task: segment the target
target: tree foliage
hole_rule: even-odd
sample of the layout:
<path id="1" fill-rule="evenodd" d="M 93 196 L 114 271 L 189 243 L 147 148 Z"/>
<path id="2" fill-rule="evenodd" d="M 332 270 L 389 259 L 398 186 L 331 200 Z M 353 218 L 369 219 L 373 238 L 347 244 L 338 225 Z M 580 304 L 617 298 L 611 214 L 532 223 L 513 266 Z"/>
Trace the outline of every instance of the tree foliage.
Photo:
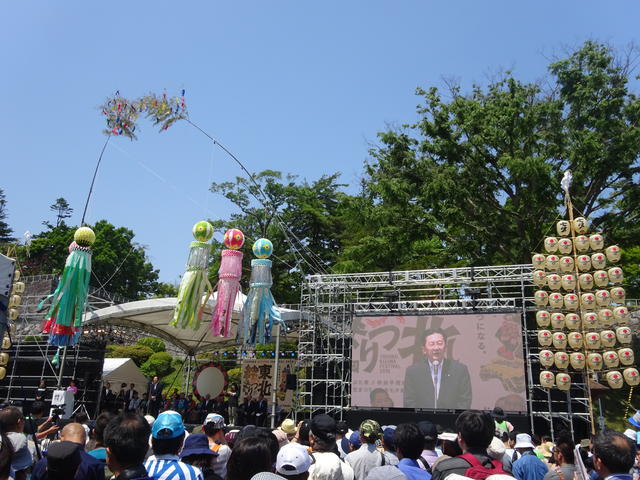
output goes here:
<path id="1" fill-rule="evenodd" d="M 141 370 L 144 375 L 150 378 L 157 377 L 162 378 L 170 374 L 175 370 L 172 364 L 173 357 L 168 352 L 156 352 L 151 355 L 145 363 L 141 365 Z"/>
<path id="2" fill-rule="evenodd" d="M 8 214 L 6 204 L 6 197 L 3 189 L 0 189 L 0 244 L 5 243 L 10 243 L 14 241 L 13 232 L 9 225 L 6 221 Z"/>
<path id="3" fill-rule="evenodd" d="M 61 225 L 64 221 L 72 216 L 74 209 L 70 207 L 69 203 L 63 197 L 59 197 L 49 208 L 50 210 L 56 213 L 56 221 L 55 226 L 57 227 Z M 45 225 L 50 226 L 52 225 L 47 222 L 44 222 Z"/>
<path id="4" fill-rule="evenodd" d="M 137 343 L 139 344 L 122 346 L 118 345 L 108 345 L 106 349 L 105 357 L 110 358 L 131 358 L 138 367 L 140 367 L 154 354 L 154 350 L 147 346 Z"/>
<path id="5" fill-rule="evenodd" d="M 135 235 L 133 231 L 124 227 L 116 227 L 105 220 L 101 220 L 92 226 L 97 238 L 93 246 L 91 285 L 131 299 L 144 298 L 153 294 L 157 286 L 158 272 L 148 260 L 144 248 L 133 241 Z M 62 273 L 68 253 L 68 246 L 73 240 L 73 235 L 77 227 L 69 226 L 63 222 L 57 227 L 52 226 L 34 237 L 28 257 L 24 247 L 19 253 L 24 275 Z"/>
<path id="6" fill-rule="evenodd" d="M 165 342 L 161 339 L 156 337 L 144 337 L 135 342 L 139 345 L 145 346 L 150 348 L 154 353 L 166 351 L 166 346 Z"/>

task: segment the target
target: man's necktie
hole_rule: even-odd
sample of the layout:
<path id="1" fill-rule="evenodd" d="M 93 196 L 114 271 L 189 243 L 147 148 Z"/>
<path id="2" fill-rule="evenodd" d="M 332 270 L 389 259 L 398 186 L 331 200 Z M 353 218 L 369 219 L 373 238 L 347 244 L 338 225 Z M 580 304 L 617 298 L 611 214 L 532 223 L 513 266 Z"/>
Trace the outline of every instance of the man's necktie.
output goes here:
<path id="1" fill-rule="evenodd" d="M 438 393 L 439 395 L 438 380 L 438 373 L 439 363 L 434 362 L 432 366 L 432 377 L 434 388 L 434 394 L 435 404 L 437 407 Z"/>

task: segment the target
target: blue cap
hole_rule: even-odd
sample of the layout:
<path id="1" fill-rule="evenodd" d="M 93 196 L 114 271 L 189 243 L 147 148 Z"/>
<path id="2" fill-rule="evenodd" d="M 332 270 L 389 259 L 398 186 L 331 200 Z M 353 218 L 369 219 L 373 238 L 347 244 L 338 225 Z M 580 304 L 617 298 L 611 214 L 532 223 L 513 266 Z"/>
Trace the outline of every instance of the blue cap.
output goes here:
<path id="1" fill-rule="evenodd" d="M 396 428 L 394 427 L 386 427 L 383 431 L 383 439 L 385 446 L 389 447 L 391 449 L 395 450 L 395 441 L 394 436 Z"/>
<path id="2" fill-rule="evenodd" d="M 356 431 L 353 432 L 349 438 L 349 442 L 358 450 L 361 446 L 360 436 L 360 432 L 356 430 Z"/>
<path id="3" fill-rule="evenodd" d="M 161 413 L 157 418 L 153 424 L 152 429 L 152 434 L 153 438 L 162 439 L 166 439 L 177 438 L 185 432 L 185 428 L 180 413 L 169 410 Z"/>

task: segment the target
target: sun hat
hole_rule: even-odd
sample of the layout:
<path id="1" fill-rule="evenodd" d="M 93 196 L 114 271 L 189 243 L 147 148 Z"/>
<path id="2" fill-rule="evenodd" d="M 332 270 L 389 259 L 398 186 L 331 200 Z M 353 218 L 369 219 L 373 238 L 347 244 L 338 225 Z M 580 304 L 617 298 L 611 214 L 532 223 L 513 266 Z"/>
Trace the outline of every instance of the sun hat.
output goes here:
<path id="1" fill-rule="evenodd" d="M 283 421 L 280 426 L 279 429 L 283 431 L 287 434 L 290 435 L 294 435 L 296 432 L 296 426 L 294 420 L 288 418 L 284 420 Z"/>
<path id="2" fill-rule="evenodd" d="M 204 423 L 202 424 L 206 425 L 210 423 L 212 423 L 214 428 L 219 429 L 225 428 L 225 424 L 224 419 L 220 414 L 214 413 L 209 413 L 206 417 Z"/>
<path id="3" fill-rule="evenodd" d="M 636 440 L 636 431 L 635 431 L 632 429 L 626 429 L 623 434 L 635 442 Z"/>
<path id="4" fill-rule="evenodd" d="M 365 438 L 369 440 L 374 441 L 378 439 L 382 436 L 382 431 L 378 422 L 372 419 L 368 419 L 363 421 L 360 426 L 360 435 Z"/>
<path id="5" fill-rule="evenodd" d="M 186 457 L 192 455 L 201 455 L 203 454 L 217 456 L 220 455 L 210 449 L 209 444 L 208 437 L 204 434 L 199 433 L 190 435 L 185 439 L 183 449 L 180 454 L 180 458 Z"/>
<path id="6" fill-rule="evenodd" d="M 169 410 L 160 413 L 152 427 L 152 434 L 153 438 L 162 439 L 167 439 L 176 438 L 185 433 L 185 429 L 181 415 L 177 412 Z"/>
<path id="7" fill-rule="evenodd" d="M 309 470 L 309 480 L 342 480 L 344 479 L 342 467 L 343 464 L 339 457 L 333 453 L 329 452 L 319 452 L 314 454 L 314 459 L 315 461 Z"/>
<path id="8" fill-rule="evenodd" d="M 283 446 L 278 452 L 276 464 L 276 472 L 285 476 L 302 474 L 308 471 L 311 464 L 311 458 L 305 447 L 299 444 L 292 443 Z"/>
<path id="9" fill-rule="evenodd" d="M 516 437 L 516 442 L 514 446 L 514 449 L 523 448 L 535 448 L 532 442 L 531 436 L 529 434 L 523 433 L 521 434 L 517 434 Z"/>
<path id="10" fill-rule="evenodd" d="M 640 411 L 636 411 L 636 413 L 631 417 L 629 417 L 627 421 L 632 425 L 636 427 L 636 428 L 640 428 Z"/>
<path id="11" fill-rule="evenodd" d="M 547 442 L 541 443 L 539 447 L 538 446 L 538 451 L 540 451 L 545 458 L 548 458 L 552 456 L 552 450 L 554 446 L 554 445 L 551 441 Z"/>
<path id="12" fill-rule="evenodd" d="M 497 437 L 493 437 L 492 441 L 487 449 L 487 454 L 492 458 L 498 460 L 502 459 L 505 453 L 506 449 L 503 442 Z"/>

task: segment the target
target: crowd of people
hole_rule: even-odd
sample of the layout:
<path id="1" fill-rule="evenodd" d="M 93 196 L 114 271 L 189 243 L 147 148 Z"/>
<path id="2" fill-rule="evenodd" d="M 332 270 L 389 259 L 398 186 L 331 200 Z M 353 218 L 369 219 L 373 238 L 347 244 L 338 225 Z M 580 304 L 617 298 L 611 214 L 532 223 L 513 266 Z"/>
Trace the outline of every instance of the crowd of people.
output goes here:
<path id="1" fill-rule="evenodd" d="M 252 425 L 230 429 L 221 413 L 208 413 L 202 422 L 189 432 L 182 415 L 178 411 L 166 410 L 155 417 L 126 409 L 117 414 L 106 410 L 92 423 L 82 414 L 62 425 L 54 425 L 54 419 L 44 417 L 41 406 L 35 402 L 35 409 L 26 419 L 18 407 L 10 406 L 0 410 L 0 479 L 69 480 L 291 480 L 461 480 L 465 478 L 499 480 L 514 478 L 518 480 L 638 480 L 636 432 L 630 429 L 625 434 L 607 429 L 577 447 L 572 438 L 561 432 L 552 443 L 548 438 L 537 439 L 525 432 L 517 432 L 498 408 L 491 413 L 472 410 L 464 411 L 457 417 L 454 428 L 444 430 L 430 421 L 382 426 L 372 418 L 362 421 L 354 431 L 343 421 L 321 414 L 295 424 L 293 420 L 287 418 L 274 430 Z"/>

